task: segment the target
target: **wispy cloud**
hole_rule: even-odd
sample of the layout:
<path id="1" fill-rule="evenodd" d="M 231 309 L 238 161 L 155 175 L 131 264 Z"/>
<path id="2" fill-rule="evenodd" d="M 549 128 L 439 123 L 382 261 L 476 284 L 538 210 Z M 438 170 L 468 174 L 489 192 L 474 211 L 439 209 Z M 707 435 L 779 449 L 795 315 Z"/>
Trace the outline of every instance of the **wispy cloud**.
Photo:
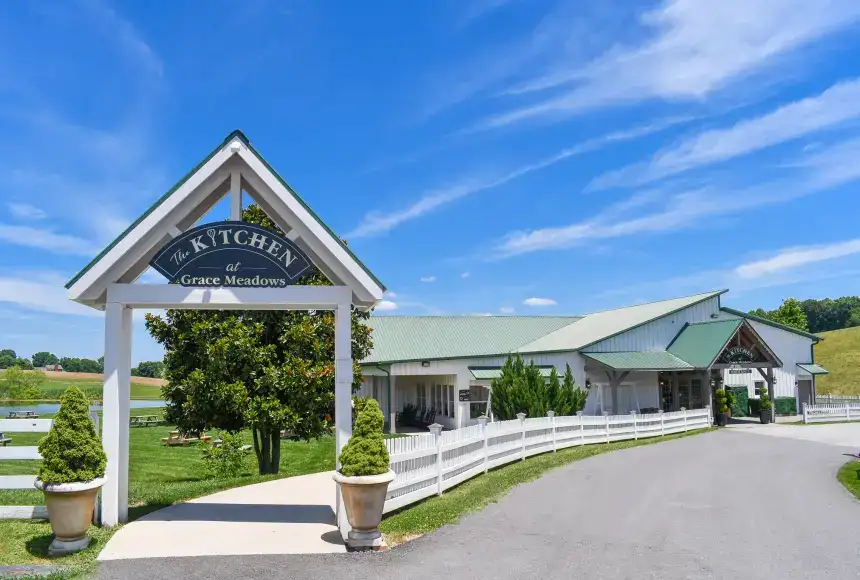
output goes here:
<path id="1" fill-rule="evenodd" d="M 379 304 L 375 307 L 375 311 L 393 311 L 398 309 L 398 305 L 396 302 L 388 300 L 381 300 Z"/>
<path id="2" fill-rule="evenodd" d="M 735 268 L 734 272 L 742 278 L 751 279 L 773 274 L 782 271 L 791 270 L 814 263 L 831 260 L 860 253 L 860 238 L 828 244 L 784 249 L 771 257 L 746 263 Z"/>
<path id="3" fill-rule="evenodd" d="M 488 178 L 469 178 L 453 185 L 433 190 L 423 195 L 414 203 L 403 209 L 387 211 L 376 211 L 368 213 L 355 229 L 346 234 L 345 238 L 350 239 L 379 235 L 389 231 L 404 223 L 420 217 L 467 196 L 499 187 L 526 175 L 549 167 L 575 156 L 600 149 L 615 143 L 632 140 L 667 129 L 672 126 L 689 121 L 691 117 L 671 117 L 621 131 L 616 131 L 593 139 L 587 140 L 532 163 L 523 165 L 496 177 Z"/>
<path id="4" fill-rule="evenodd" d="M 420 281 L 424 283 L 431 283 L 436 281 L 436 276 L 432 275 L 430 276 L 425 276 L 420 278 Z"/>
<path id="5" fill-rule="evenodd" d="M 730 194 L 714 186 L 704 186 L 700 189 L 669 195 L 664 199 L 636 194 L 624 201 L 608 208 L 589 219 L 564 226 L 515 231 L 505 236 L 495 249 L 496 257 L 507 257 L 540 251 L 563 249 L 594 240 L 609 239 L 648 233 L 658 233 L 694 227 L 701 223 L 702 218 L 735 214 L 761 207 L 783 203 L 822 191 L 860 178 L 860 164 L 849 162 L 860 154 L 860 139 L 837 144 L 800 160 L 793 165 L 800 171 L 792 177 L 744 188 L 734 189 Z M 646 214 L 643 209 L 649 206 L 655 208 Z"/>
<path id="6" fill-rule="evenodd" d="M 466 271 L 466 272 L 461 273 L 460 276 L 462 279 L 466 279 L 470 277 L 470 272 Z"/>
<path id="7" fill-rule="evenodd" d="M 835 84 L 821 94 L 786 104 L 767 114 L 741 121 L 729 128 L 710 130 L 686 139 L 677 145 L 659 153 L 649 162 L 632 165 L 600 176 L 590 184 L 590 189 L 640 185 L 680 173 L 695 168 L 735 158 L 819 131 L 838 126 L 846 122 L 860 118 L 860 79 Z"/>
<path id="8" fill-rule="evenodd" d="M 658 7 L 642 14 L 640 20 L 647 39 L 639 45 L 615 45 L 595 59 L 585 62 L 564 50 L 558 50 L 556 62 L 530 78 L 515 85 L 509 92 L 520 96 L 555 89 L 554 95 L 489 118 L 481 125 L 485 128 L 497 127 L 541 117 L 565 117 L 587 109 L 626 102 L 653 99 L 696 102 L 749 76 L 786 62 L 785 56 L 802 46 L 821 38 L 834 31 L 855 25 L 860 15 L 860 4 L 852 0 L 828 0 L 814 4 L 805 0 L 725 0 L 721 2 L 702 2 L 698 0 L 663 0 Z"/>
<path id="9" fill-rule="evenodd" d="M 8 206 L 11 213 L 16 219 L 27 220 L 40 220 L 47 217 L 47 213 L 42 209 L 29 204 L 21 203 L 10 203 Z"/>
<path id="10" fill-rule="evenodd" d="M 100 0 L 82 0 L 80 4 L 95 24 L 108 32 L 122 50 L 134 59 L 149 72 L 159 77 L 163 76 L 163 63 L 161 59 L 144 39 L 132 22 L 119 14 L 108 4 Z"/>
<path id="11" fill-rule="evenodd" d="M 0 277 L 0 301 L 17 305 L 28 309 L 59 314 L 65 314 L 91 316 L 103 316 L 100 311 L 70 301 L 63 286 L 65 279 L 56 273 L 42 273 L 34 272 L 24 276 L 18 276 Z"/>
<path id="12" fill-rule="evenodd" d="M 516 311 L 513 307 L 509 307 L 503 306 L 504 307 L 500 307 L 499 311 L 503 314 L 512 314 Z"/>
<path id="13" fill-rule="evenodd" d="M 56 253 L 89 256 L 95 255 L 99 249 L 89 241 L 75 236 L 57 233 L 49 229 L 0 224 L 0 241 L 9 244 L 40 249 Z"/>
<path id="14" fill-rule="evenodd" d="M 523 300 L 523 305 L 534 307 L 541 307 L 552 306 L 557 305 L 557 301 L 553 299 L 549 298 L 541 297 L 530 297 Z"/>

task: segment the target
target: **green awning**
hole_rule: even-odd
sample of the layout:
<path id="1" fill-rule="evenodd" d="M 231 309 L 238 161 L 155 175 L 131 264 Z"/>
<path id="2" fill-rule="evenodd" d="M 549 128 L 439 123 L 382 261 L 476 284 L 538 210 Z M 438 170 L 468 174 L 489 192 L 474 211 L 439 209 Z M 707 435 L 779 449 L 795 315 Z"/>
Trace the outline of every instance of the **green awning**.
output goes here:
<path id="1" fill-rule="evenodd" d="M 490 380 L 501 377 L 501 367 L 469 367 L 469 370 L 475 380 Z M 550 377 L 553 367 L 551 366 L 538 366 L 541 376 L 546 378 Z"/>
<path id="2" fill-rule="evenodd" d="M 646 370 L 650 371 L 671 370 L 687 370 L 695 368 L 689 363 L 666 351 L 630 351 L 626 352 L 610 352 L 606 353 L 584 352 L 582 354 L 610 368 L 617 370 Z"/>
<path id="3" fill-rule="evenodd" d="M 667 349 L 668 352 L 691 364 L 695 368 L 708 368 L 733 336 L 743 322 L 742 318 L 710 322 L 687 324 L 675 338 Z"/>
<path id="4" fill-rule="evenodd" d="M 812 375 L 825 375 L 830 373 L 826 369 L 819 365 L 814 363 L 802 364 L 798 363 L 797 365 L 798 367 Z"/>

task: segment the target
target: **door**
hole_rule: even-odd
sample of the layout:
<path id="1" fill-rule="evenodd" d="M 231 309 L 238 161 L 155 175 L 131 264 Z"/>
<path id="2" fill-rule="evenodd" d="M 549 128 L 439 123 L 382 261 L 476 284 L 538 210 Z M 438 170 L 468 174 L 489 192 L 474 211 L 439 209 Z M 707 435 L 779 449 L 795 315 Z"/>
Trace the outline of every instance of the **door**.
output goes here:
<path id="1" fill-rule="evenodd" d="M 813 404 L 812 397 L 812 380 L 798 380 L 798 405 L 801 412 L 803 403 Z"/>

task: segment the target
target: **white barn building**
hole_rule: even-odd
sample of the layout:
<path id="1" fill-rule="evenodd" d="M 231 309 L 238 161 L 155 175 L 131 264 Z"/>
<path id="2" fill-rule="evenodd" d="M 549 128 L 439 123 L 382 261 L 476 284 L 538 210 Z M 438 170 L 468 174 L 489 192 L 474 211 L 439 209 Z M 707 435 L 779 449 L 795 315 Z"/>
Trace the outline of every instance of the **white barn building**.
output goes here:
<path id="1" fill-rule="evenodd" d="M 552 366 L 563 376 L 568 364 L 578 385 L 589 390 L 584 414 L 647 412 L 702 408 L 711 404 L 713 389 L 722 386 L 747 386 L 749 398 L 757 398 L 761 387 L 770 384 L 771 397 L 795 397 L 796 412 L 800 412 L 802 403 L 815 401 L 815 376 L 827 372 L 814 362 L 814 346 L 820 337 L 721 306 L 722 290 L 578 316 L 493 316 L 487 317 L 371 316 L 374 347 L 370 356 L 362 362 L 364 378 L 361 395 L 377 398 L 390 425 L 407 404 L 435 411 L 435 421 L 450 429 L 474 424 L 478 416 L 488 412 L 492 378 L 497 377 L 509 354 L 518 353 L 548 374 Z"/>

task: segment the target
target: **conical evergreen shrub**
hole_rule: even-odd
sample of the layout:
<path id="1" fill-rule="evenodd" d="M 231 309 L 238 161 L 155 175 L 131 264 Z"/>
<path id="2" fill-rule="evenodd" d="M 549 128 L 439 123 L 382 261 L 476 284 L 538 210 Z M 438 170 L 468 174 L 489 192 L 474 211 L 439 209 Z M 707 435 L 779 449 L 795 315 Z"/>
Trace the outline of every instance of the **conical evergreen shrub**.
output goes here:
<path id="1" fill-rule="evenodd" d="M 363 406 L 356 419 L 352 436 L 342 451 L 339 457 L 341 463 L 340 474 L 347 476 L 361 476 L 385 474 L 389 471 L 389 455 L 383 439 L 382 429 L 384 422 L 384 418 L 375 399 L 369 398 Z"/>
<path id="2" fill-rule="evenodd" d="M 80 389 L 74 386 L 66 389 L 61 399 L 60 409 L 55 416 L 49 433 L 39 441 L 38 450 L 43 458 L 38 477 L 43 483 L 54 484 L 77 482 L 87 482 L 103 476 L 106 468 L 106 457 L 92 421 L 89 416 L 89 401 Z"/>

